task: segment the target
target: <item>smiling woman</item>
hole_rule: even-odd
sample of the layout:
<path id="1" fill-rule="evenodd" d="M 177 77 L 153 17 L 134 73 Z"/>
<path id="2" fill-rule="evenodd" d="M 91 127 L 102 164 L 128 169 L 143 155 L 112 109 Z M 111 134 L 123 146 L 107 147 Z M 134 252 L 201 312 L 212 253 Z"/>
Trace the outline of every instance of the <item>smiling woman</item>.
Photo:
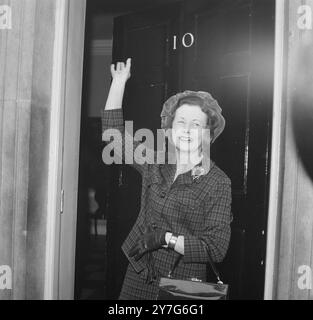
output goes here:
<path id="1" fill-rule="evenodd" d="M 209 93 L 201 91 L 197 92 L 187 91 L 180 93 L 169 98 L 165 103 L 161 114 L 162 122 L 161 126 L 166 130 L 171 130 L 171 141 L 179 152 L 177 153 L 178 169 L 182 173 L 191 169 L 190 165 L 193 167 L 201 162 L 206 174 L 210 168 L 210 146 L 225 128 L 225 120 L 221 113 L 221 109 L 217 102 Z"/>
<path id="2" fill-rule="evenodd" d="M 163 129 L 173 129 L 169 140 L 175 146 L 176 164 L 154 165 L 133 163 L 134 168 L 138 170 L 142 177 L 142 190 L 141 209 L 136 222 L 123 244 L 121 248 L 128 259 L 129 263 L 123 286 L 120 295 L 120 299 L 156 299 L 158 292 L 158 282 L 161 276 L 168 273 L 177 257 L 183 256 L 175 270 L 175 276 L 183 278 L 195 278 L 206 280 L 206 263 L 211 260 L 221 262 L 224 258 L 228 248 L 230 237 L 230 224 L 232 220 L 231 207 L 231 190 L 230 181 L 226 174 L 211 161 L 204 145 L 214 141 L 221 133 L 225 126 L 225 121 L 221 113 L 221 109 L 209 93 L 201 92 L 185 91 L 170 98 L 165 102 L 161 116 Z M 105 108 L 103 115 L 103 131 L 111 128 L 124 131 L 123 115 L 121 108 L 126 81 L 130 78 L 131 58 L 126 63 L 120 62 L 111 66 L 112 82 Z M 194 170 L 196 166 L 203 167 L 203 172 L 194 179 Z M 119 154 L 121 159 L 125 154 Z M 125 150 L 126 153 L 134 150 Z"/>

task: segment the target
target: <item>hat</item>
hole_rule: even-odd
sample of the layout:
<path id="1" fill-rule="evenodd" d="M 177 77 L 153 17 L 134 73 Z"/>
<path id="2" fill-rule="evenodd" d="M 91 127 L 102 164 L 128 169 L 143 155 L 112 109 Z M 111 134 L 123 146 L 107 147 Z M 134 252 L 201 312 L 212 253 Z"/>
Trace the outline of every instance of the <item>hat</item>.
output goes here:
<path id="1" fill-rule="evenodd" d="M 161 129 L 168 129 L 172 127 L 172 123 L 177 107 L 178 102 L 183 98 L 188 97 L 198 97 L 203 101 L 202 110 L 204 112 L 208 115 L 210 119 L 213 119 L 213 123 L 210 129 L 214 132 L 211 133 L 212 137 L 211 142 L 212 144 L 220 134 L 221 134 L 225 127 L 225 120 L 221 113 L 222 110 L 217 101 L 208 92 L 200 91 L 190 91 L 188 90 L 172 96 L 163 104 L 163 108 L 161 114 Z"/>

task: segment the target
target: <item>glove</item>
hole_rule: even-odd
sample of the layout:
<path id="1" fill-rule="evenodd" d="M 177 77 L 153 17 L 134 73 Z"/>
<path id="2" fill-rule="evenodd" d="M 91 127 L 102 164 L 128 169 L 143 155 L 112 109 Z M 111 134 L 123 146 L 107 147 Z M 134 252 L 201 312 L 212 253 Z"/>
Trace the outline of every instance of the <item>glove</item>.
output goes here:
<path id="1" fill-rule="evenodd" d="M 155 268 L 155 262 L 154 257 L 152 253 L 153 252 L 148 252 L 146 256 L 147 256 L 147 272 L 146 283 L 149 284 L 153 282 L 157 279 L 157 274 Z"/>
<path id="2" fill-rule="evenodd" d="M 134 247 L 130 250 L 129 255 L 130 257 L 134 257 L 135 261 L 137 261 L 143 257 L 147 252 L 150 252 L 156 250 L 160 248 L 164 245 L 166 245 L 166 242 L 165 237 L 166 231 L 160 229 L 154 226 L 148 225 L 142 235 L 138 238 L 136 243 Z"/>

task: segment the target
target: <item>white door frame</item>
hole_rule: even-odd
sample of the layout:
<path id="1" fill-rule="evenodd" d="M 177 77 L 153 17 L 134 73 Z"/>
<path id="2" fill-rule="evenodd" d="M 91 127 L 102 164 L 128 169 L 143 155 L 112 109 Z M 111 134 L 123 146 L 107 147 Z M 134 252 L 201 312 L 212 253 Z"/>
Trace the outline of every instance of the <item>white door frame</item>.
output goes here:
<path id="1" fill-rule="evenodd" d="M 283 164 L 281 158 L 283 144 L 284 127 L 282 127 L 282 120 L 284 112 L 283 108 L 284 104 L 283 98 L 284 96 L 284 71 L 286 67 L 285 60 L 286 41 L 285 40 L 288 9 L 286 9 L 287 5 L 286 0 L 276 0 L 275 27 L 275 56 L 274 79 L 274 92 L 273 107 L 272 130 L 271 155 L 270 168 L 270 182 L 269 199 L 268 222 L 267 231 L 266 254 L 265 282 L 264 291 L 264 300 L 270 300 L 275 299 L 277 283 L 277 267 L 279 255 L 278 252 L 280 230 L 280 219 L 282 192 L 282 184 Z"/>
<path id="2" fill-rule="evenodd" d="M 86 0 L 56 0 L 55 25 L 55 36 L 53 60 L 52 91 L 52 105 L 51 112 L 48 190 L 48 211 L 47 222 L 45 282 L 44 299 L 74 299 L 75 259 L 78 177 L 81 103 L 83 63 L 85 24 Z"/>

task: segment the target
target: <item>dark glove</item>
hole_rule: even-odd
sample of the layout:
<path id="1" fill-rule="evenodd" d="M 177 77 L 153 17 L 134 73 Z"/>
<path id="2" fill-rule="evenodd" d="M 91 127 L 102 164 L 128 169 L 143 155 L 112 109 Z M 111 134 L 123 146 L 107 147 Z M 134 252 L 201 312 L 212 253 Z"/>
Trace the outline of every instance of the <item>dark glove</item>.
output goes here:
<path id="1" fill-rule="evenodd" d="M 142 235 L 138 238 L 136 243 L 134 247 L 130 250 L 129 255 L 130 257 L 134 257 L 136 261 L 137 261 L 143 257 L 147 252 L 150 252 L 156 250 L 160 248 L 164 245 L 166 245 L 165 237 L 166 231 L 165 231 L 154 226 L 148 225 Z"/>

